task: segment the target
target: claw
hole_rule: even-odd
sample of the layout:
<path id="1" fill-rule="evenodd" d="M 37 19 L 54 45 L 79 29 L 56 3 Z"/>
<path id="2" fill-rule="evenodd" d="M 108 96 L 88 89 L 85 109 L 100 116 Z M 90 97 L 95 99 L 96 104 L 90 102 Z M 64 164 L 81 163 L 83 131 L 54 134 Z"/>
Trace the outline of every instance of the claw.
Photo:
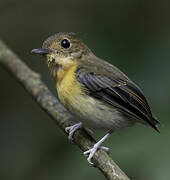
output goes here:
<path id="1" fill-rule="evenodd" d="M 109 148 L 107 147 L 101 146 L 100 149 L 105 150 L 103 151 L 109 152 Z"/>
<path id="2" fill-rule="evenodd" d="M 66 127 L 65 129 L 66 133 L 69 133 L 71 125 L 70 127 Z"/>
<path id="3" fill-rule="evenodd" d="M 87 161 L 91 164 L 93 164 L 92 161 L 91 161 L 94 155 L 98 149 L 100 149 L 104 150 L 108 152 L 109 150 L 109 148 L 102 146 L 100 145 L 109 137 L 110 133 L 107 133 L 104 137 L 93 146 L 94 147 L 88 150 L 83 153 L 84 155 L 88 155 Z"/>
<path id="4" fill-rule="evenodd" d="M 87 161 L 91 164 L 93 164 L 91 160 L 93 156 L 98 149 L 100 147 L 95 146 L 98 144 L 96 143 L 93 148 L 90 149 L 84 152 L 84 155 L 88 155 Z"/>
<path id="5" fill-rule="evenodd" d="M 68 134 L 69 132 L 68 139 L 71 141 L 73 141 L 73 135 L 76 130 L 82 127 L 82 123 L 80 123 L 82 122 L 78 123 L 72 126 L 66 127 L 65 130 Z"/>
<path id="6" fill-rule="evenodd" d="M 83 153 L 84 155 L 88 155 L 87 161 L 91 164 L 93 164 L 91 160 L 94 155 L 98 149 L 101 149 L 107 152 L 109 151 L 109 148 L 102 146 L 101 146 L 96 143 L 93 147 L 94 148 L 92 148 L 88 150 Z"/>
<path id="7" fill-rule="evenodd" d="M 88 150 L 83 153 L 84 155 L 88 155 L 87 161 L 91 164 L 93 164 L 92 161 L 91 161 L 94 155 L 98 149 L 101 149 L 107 152 L 109 151 L 109 148 L 102 146 L 100 145 L 109 137 L 110 133 L 107 133 L 106 135 L 93 146 L 94 147 Z M 66 127 L 65 130 L 68 134 L 69 132 L 68 139 L 71 141 L 73 141 L 73 135 L 75 131 L 83 126 L 84 125 L 80 122 L 81 123 L 78 123 L 72 126 Z"/>

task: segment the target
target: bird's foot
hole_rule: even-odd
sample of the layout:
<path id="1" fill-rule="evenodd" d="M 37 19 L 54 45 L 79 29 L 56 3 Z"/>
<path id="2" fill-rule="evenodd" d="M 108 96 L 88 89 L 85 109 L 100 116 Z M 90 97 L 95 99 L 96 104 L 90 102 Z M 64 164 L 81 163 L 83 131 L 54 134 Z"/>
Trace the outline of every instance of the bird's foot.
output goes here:
<path id="1" fill-rule="evenodd" d="M 107 152 L 109 151 L 109 148 L 102 146 L 98 145 L 98 143 L 97 143 L 93 146 L 94 147 L 88 150 L 83 153 L 84 155 L 88 155 L 87 161 L 91 164 L 93 164 L 91 160 L 98 149 L 101 149 Z"/>
<path id="2" fill-rule="evenodd" d="M 99 141 L 93 146 L 94 147 L 88 150 L 83 153 L 84 155 L 88 155 L 87 161 L 91 164 L 93 164 L 92 161 L 91 161 L 94 155 L 98 149 L 101 149 L 106 151 L 107 153 L 109 150 L 109 148 L 102 146 L 100 145 L 109 137 L 110 133 L 107 134 Z"/>
<path id="3" fill-rule="evenodd" d="M 68 138 L 72 143 L 73 141 L 73 135 L 76 130 L 81 128 L 81 127 L 84 125 L 80 122 L 76 124 L 65 128 L 65 130 L 68 134 L 69 132 Z"/>

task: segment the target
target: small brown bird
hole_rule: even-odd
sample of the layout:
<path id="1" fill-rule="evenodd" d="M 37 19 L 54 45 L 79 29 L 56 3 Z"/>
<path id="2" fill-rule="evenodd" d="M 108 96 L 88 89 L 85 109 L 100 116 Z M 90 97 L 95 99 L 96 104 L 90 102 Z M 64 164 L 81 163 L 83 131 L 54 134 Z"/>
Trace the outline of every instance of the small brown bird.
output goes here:
<path id="1" fill-rule="evenodd" d="M 109 136 L 112 132 L 132 125 L 138 122 L 143 124 L 147 124 L 154 129 L 159 132 L 157 128 L 158 123 L 159 123 L 152 113 L 147 101 L 142 92 L 126 75 L 113 65 L 96 57 L 88 47 L 73 33 L 58 33 L 48 38 L 43 44 L 42 48 L 34 49 L 33 48 L 32 53 L 40 54 L 45 56 L 49 68 L 56 84 L 58 95 L 61 102 L 76 118 L 77 124 L 66 128 L 66 130 L 69 134 L 68 138 L 71 140 L 74 132 L 79 128 L 102 129 L 107 131 L 107 134 L 99 141 L 95 144 L 93 148 L 83 153 L 89 155 L 87 161 L 92 164 L 91 160 L 95 152 L 100 148 L 108 151 L 108 148 L 101 146 L 101 145 Z"/>

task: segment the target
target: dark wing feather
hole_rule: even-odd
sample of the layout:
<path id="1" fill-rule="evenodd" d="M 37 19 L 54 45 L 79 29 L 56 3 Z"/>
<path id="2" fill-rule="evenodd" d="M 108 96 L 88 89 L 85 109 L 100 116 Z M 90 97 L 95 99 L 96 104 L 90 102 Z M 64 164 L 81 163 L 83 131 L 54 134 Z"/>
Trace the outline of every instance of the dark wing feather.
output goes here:
<path id="1" fill-rule="evenodd" d="M 107 75 L 101 74 L 103 75 L 99 74 L 92 72 L 91 72 L 82 67 L 78 67 L 76 72 L 76 76 L 78 81 L 84 86 L 86 93 L 92 97 L 93 97 L 102 101 L 107 104 L 108 104 L 117 108 L 122 112 L 131 117 L 141 120 L 141 122 L 146 122 L 153 128 L 157 131 L 160 132 L 157 128 L 158 121 L 154 118 L 152 114 L 149 106 L 146 99 L 139 88 L 135 86 L 133 82 L 129 80 L 130 81 L 117 78 L 114 79 L 106 76 Z"/>

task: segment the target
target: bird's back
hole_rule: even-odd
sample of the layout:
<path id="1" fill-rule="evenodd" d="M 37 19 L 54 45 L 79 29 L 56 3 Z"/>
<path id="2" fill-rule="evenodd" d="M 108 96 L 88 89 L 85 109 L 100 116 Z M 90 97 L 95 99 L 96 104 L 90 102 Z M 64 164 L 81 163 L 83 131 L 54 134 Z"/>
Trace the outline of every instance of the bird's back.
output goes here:
<path id="1" fill-rule="evenodd" d="M 145 97 L 139 87 L 134 83 L 121 71 L 116 67 L 98 58 L 92 54 L 88 58 L 84 59 L 82 58 L 83 63 L 82 63 L 77 67 L 76 72 L 77 79 L 79 83 L 83 85 L 89 95 L 94 98 L 99 100 L 107 105 L 115 107 L 119 109 L 119 111 L 126 115 L 135 119 L 139 122 L 149 124 L 153 128 L 158 131 L 157 126 L 158 122 L 152 114 L 151 110 Z"/>

